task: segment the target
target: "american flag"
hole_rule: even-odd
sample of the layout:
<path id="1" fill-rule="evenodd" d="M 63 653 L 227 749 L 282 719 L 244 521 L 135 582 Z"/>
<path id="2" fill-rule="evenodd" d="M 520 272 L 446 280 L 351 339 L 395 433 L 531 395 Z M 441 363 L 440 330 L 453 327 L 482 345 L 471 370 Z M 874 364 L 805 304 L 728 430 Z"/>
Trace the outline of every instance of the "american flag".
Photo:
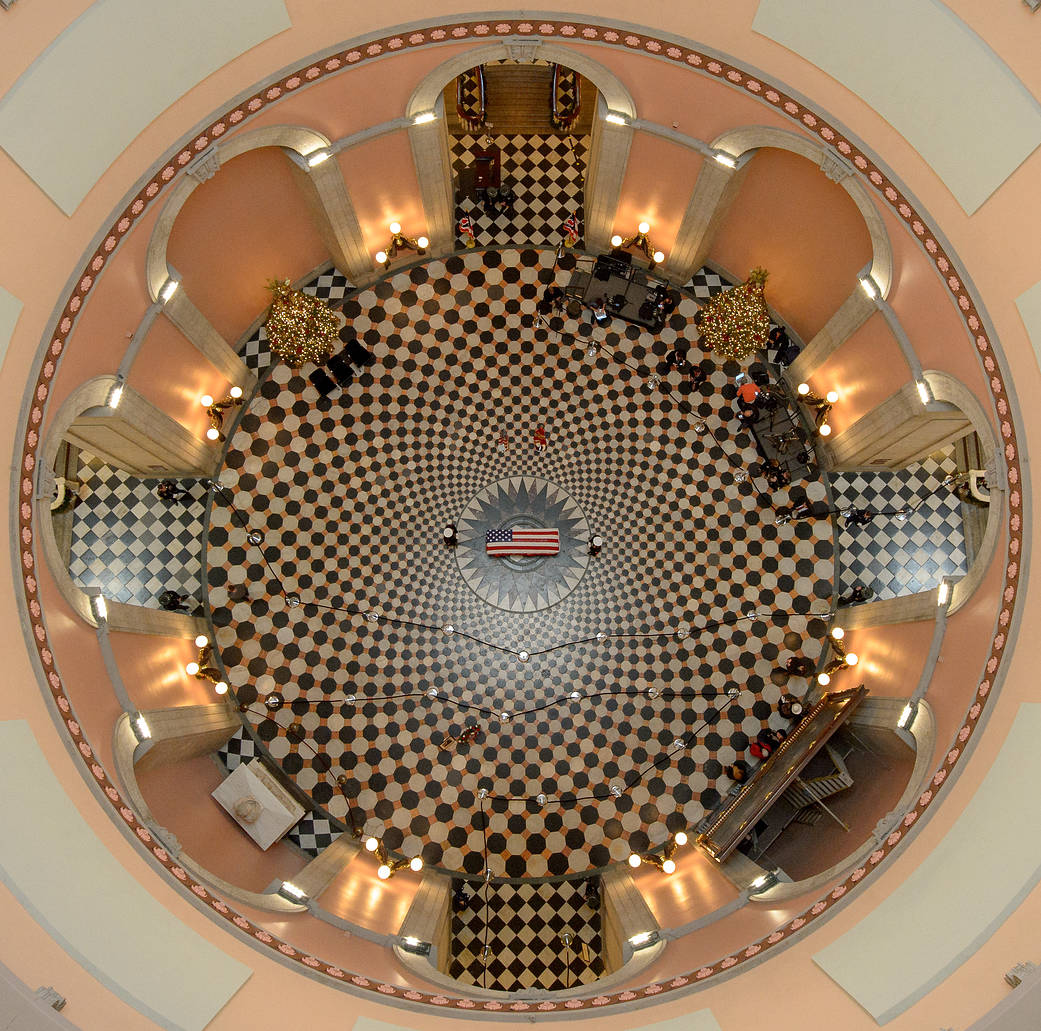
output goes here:
<path id="1" fill-rule="evenodd" d="M 513 555 L 556 555 L 559 551 L 559 534 L 557 528 L 541 528 L 539 529 L 500 529 L 488 530 L 486 534 L 486 553 L 493 557 Z"/>

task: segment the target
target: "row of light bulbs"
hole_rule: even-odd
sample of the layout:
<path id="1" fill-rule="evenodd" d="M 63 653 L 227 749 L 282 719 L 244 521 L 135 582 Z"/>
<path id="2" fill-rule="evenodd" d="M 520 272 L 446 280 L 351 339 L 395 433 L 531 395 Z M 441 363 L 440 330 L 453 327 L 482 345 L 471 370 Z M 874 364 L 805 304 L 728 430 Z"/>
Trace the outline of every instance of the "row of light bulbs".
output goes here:
<path id="1" fill-rule="evenodd" d="M 684 830 L 675 832 L 666 843 L 662 853 L 639 853 L 632 851 L 627 860 L 629 866 L 634 869 L 646 864 L 654 867 L 666 875 L 671 874 L 675 871 L 676 865 L 673 856 L 678 848 L 688 843 L 689 838 Z"/>

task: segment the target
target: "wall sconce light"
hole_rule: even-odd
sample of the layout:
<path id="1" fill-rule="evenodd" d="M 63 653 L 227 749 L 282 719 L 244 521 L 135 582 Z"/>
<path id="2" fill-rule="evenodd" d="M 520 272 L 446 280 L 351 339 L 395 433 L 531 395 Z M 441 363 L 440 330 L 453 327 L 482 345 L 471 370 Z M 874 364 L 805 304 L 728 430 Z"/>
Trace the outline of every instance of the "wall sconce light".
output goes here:
<path id="1" fill-rule="evenodd" d="M 371 836 L 364 841 L 365 850 L 374 853 L 379 863 L 377 870 L 377 877 L 381 880 L 388 880 L 398 872 L 406 868 L 418 873 L 424 868 L 424 862 L 420 856 L 416 856 L 410 859 L 406 858 L 391 860 L 382 842 Z"/>
<path id="2" fill-rule="evenodd" d="M 630 947 L 636 950 L 648 947 L 656 943 L 659 939 L 659 933 L 657 930 L 640 932 L 631 936 L 628 940 Z"/>
<path id="3" fill-rule="evenodd" d="M 90 596 L 89 601 L 92 614 L 99 627 L 107 624 L 108 612 L 104 596 L 99 593 Z"/>
<path id="4" fill-rule="evenodd" d="M 610 241 L 613 248 L 625 250 L 634 247 L 641 251 L 650 263 L 648 270 L 652 270 L 666 258 L 663 251 L 655 249 L 648 236 L 651 227 L 648 222 L 643 221 L 638 224 L 636 235 L 623 239 L 619 234 L 615 234 Z"/>
<path id="5" fill-rule="evenodd" d="M 937 598 L 937 606 L 942 608 L 947 605 L 950 595 L 950 582 L 945 578 L 939 583 Z"/>
<path id="6" fill-rule="evenodd" d="M 228 692 L 228 684 L 221 679 L 220 670 L 210 665 L 212 658 L 212 646 L 207 642 L 204 646 L 200 647 L 197 659 L 186 664 L 185 669 L 186 675 L 202 680 L 206 680 L 212 683 L 217 694 L 222 695 Z"/>
<path id="7" fill-rule="evenodd" d="M 833 405 L 840 399 L 837 391 L 832 390 L 822 397 L 812 392 L 808 384 L 804 382 L 798 385 L 797 392 L 798 400 L 812 412 L 814 424 L 819 434 L 825 437 L 829 436 L 832 431 L 827 421 Z"/>
<path id="8" fill-rule="evenodd" d="M 608 111 L 604 118 L 605 122 L 615 125 L 620 125 L 624 126 L 629 124 L 628 119 L 623 115 L 617 112 Z"/>
<path id="9" fill-rule="evenodd" d="M 903 729 L 907 727 L 912 720 L 917 707 L 917 703 L 908 702 L 903 709 L 897 723 L 898 728 Z"/>
<path id="10" fill-rule="evenodd" d="M 168 303 L 177 291 L 180 285 L 179 281 L 173 278 L 168 278 L 161 289 L 160 294 L 160 298 L 163 304 Z"/>
<path id="11" fill-rule="evenodd" d="M 306 159 L 308 167 L 313 168 L 327 161 L 331 156 L 331 151 L 324 149 L 320 149 L 308 155 Z"/>
<path id="12" fill-rule="evenodd" d="M 733 169 L 737 167 L 737 159 L 728 153 L 719 150 L 713 152 L 713 157 L 716 162 L 729 169 Z"/>
<path id="13" fill-rule="evenodd" d="M 766 871 L 755 878 L 749 885 L 750 893 L 757 893 L 765 890 L 777 883 L 778 879 L 776 871 Z"/>
<path id="14" fill-rule="evenodd" d="M 432 947 L 431 943 L 423 941 L 414 936 L 404 936 L 399 939 L 399 945 L 404 951 L 418 955 L 424 956 L 429 955 Z"/>
<path id="15" fill-rule="evenodd" d="M 106 398 L 106 406 L 113 410 L 118 408 L 121 402 L 124 391 L 125 381 L 122 375 L 117 375 L 113 384 L 110 389 Z"/>
<path id="16" fill-rule="evenodd" d="M 413 124 L 416 125 L 428 124 L 436 120 L 437 114 L 433 111 L 428 111 L 416 115 L 413 119 Z"/>
<path id="17" fill-rule="evenodd" d="M 859 282 L 863 291 L 868 298 L 874 300 L 880 296 L 880 292 L 878 286 L 870 275 L 865 275 L 860 277 Z"/>
<path id="18" fill-rule="evenodd" d="M 830 644 L 835 656 L 824 668 L 817 678 L 818 685 L 827 686 L 830 682 L 832 677 L 843 670 L 858 665 L 859 659 L 857 653 L 847 651 L 844 643 L 845 631 L 840 627 L 833 627 L 830 636 Z"/>
<path id="19" fill-rule="evenodd" d="M 211 395 L 205 394 L 200 397 L 200 403 L 206 410 L 211 424 L 205 435 L 210 441 L 225 440 L 222 430 L 225 413 L 229 408 L 242 405 L 242 388 L 238 386 L 231 386 L 228 396 L 217 402 Z"/>
<path id="20" fill-rule="evenodd" d="M 668 839 L 661 853 L 642 853 L 632 852 L 628 858 L 628 863 L 634 870 L 643 864 L 653 866 L 663 873 L 670 874 L 675 871 L 676 865 L 673 857 L 678 849 L 689 841 L 687 833 L 683 830 L 677 832 Z"/>
<path id="21" fill-rule="evenodd" d="M 916 380 L 916 387 L 922 404 L 927 406 L 931 402 L 932 398 L 931 393 L 927 384 L 924 380 Z"/>
<path id="22" fill-rule="evenodd" d="M 149 727 L 144 717 L 140 712 L 132 717 L 131 722 L 139 742 L 150 739 L 152 735 Z"/>
<path id="23" fill-rule="evenodd" d="M 392 237 L 385 250 L 378 251 L 375 256 L 376 262 L 383 265 L 384 269 L 388 269 L 395 256 L 402 250 L 411 250 L 420 255 L 425 254 L 429 241 L 424 235 L 417 238 L 410 238 L 403 235 L 400 223 L 396 222 L 390 222 L 389 227 Z"/>

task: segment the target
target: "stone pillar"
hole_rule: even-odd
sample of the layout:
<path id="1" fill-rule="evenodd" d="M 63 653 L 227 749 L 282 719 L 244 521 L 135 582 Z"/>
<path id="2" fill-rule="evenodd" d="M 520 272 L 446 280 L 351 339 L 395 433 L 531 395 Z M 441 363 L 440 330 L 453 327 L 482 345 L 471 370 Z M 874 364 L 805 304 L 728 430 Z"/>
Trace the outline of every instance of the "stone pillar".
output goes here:
<path id="1" fill-rule="evenodd" d="M 805 346 L 786 374 L 787 381 L 794 385 L 809 379 L 817 369 L 878 310 L 874 300 L 868 297 L 859 284 L 817 334 Z"/>
<path id="2" fill-rule="evenodd" d="M 631 146 L 633 130 L 629 124 L 620 125 L 606 122 L 603 117 L 603 101 L 598 99 L 598 110 L 594 118 L 590 151 L 587 166 L 583 203 L 585 220 L 584 235 L 587 249 L 591 251 L 607 251 L 610 246 L 610 238 L 614 230 L 614 222 Z"/>
<path id="3" fill-rule="evenodd" d="M 218 450 L 204 438 L 193 433 L 125 384 L 120 403 L 115 410 L 104 405 L 89 409 L 75 418 L 64 435 L 68 441 L 97 455 L 116 467 L 132 474 L 144 477 L 178 476 L 199 477 L 214 475 L 219 456 Z"/>
<path id="4" fill-rule="evenodd" d="M 620 968 L 630 958 L 631 948 L 628 943 L 629 938 L 637 934 L 660 930 L 658 924 L 626 868 L 614 866 L 601 878 L 602 898 L 602 927 L 603 957 L 605 973 L 609 974 Z"/>
<path id="5" fill-rule="evenodd" d="M 915 382 L 910 382 L 881 404 L 831 439 L 824 449 L 817 445 L 831 470 L 842 471 L 864 469 L 895 470 L 904 468 L 971 432 L 973 427 L 968 417 L 955 406 L 936 402 L 923 405 Z"/>
<path id="6" fill-rule="evenodd" d="M 189 706 L 141 712 L 152 736 L 143 742 L 133 764 L 136 771 L 148 770 L 211 754 L 223 745 L 242 725 L 240 718 L 227 702 L 208 705 Z"/>
<path id="7" fill-rule="evenodd" d="M 233 384 L 241 386 L 248 397 L 256 383 L 256 377 L 215 328 L 190 299 L 182 286 L 163 306 L 163 312 L 178 329 L 217 370 Z"/>
<path id="8" fill-rule="evenodd" d="M 437 970 L 447 974 L 450 962 L 451 906 L 451 879 L 443 875 L 427 871 L 398 932 L 400 937 L 413 936 L 421 941 L 430 943 L 434 948 L 434 960 Z"/>
<path id="9" fill-rule="evenodd" d="M 184 613 L 121 603 L 106 599 L 108 629 L 112 632 L 125 632 L 183 639 L 191 639 L 209 632 L 203 618 Z"/>
<path id="10" fill-rule="evenodd" d="M 920 593 L 848 606 L 840 606 L 836 611 L 835 623 L 849 630 L 920 621 L 934 620 L 939 612 L 938 599 L 939 587 Z"/>
<path id="11" fill-rule="evenodd" d="M 370 276 L 373 269 L 373 262 L 365 247 L 364 238 L 338 162 L 335 155 L 311 168 L 294 152 L 285 152 L 293 177 L 306 201 L 320 235 L 332 258 L 334 265 L 355 282 Z"/>
<path id="12" fill-rule="evenodd" d="M 739 192 L 754 154 L 741 161 L 738 168 L 731 169 L 710 158 L 705 159 L 696 181 L 675 242 L 663 269 L 664 275 L 678 285 L 685 285 L 704 264 L 720 227 Z"/>
<path id="13" fill-rule="evenodd" d="M 428 123 L 409 125 L 408 134 L 426 220 L 426 235 L 430 241 L 429 251 L 433 253 L 453 253 L 455 241 L 455 179 L 451 163 L 446 123 L 443 115 Z"/>

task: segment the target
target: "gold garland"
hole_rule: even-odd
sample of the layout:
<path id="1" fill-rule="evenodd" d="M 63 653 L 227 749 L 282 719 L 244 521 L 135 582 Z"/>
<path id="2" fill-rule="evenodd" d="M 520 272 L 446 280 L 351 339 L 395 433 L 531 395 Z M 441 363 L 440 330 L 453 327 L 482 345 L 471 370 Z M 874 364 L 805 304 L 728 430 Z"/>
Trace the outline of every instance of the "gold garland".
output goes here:
<path id="1" fill-rule="evenodd" d="M 291 288 L 290 280 L 272 280 L 266 286 L 274 296 L 265 326 L 271 349 L 282 361 L 295 370 L 308 361 L 321 366 L 332 352 L 340 323 L 335 313 L 321 299 Z"/>
<path id="2" fill-rule="evenodd" d="M 765 300 L 764 288 L 769 272 L 757 266 L 750 273 L 746 282 L 716 295 L 701 309 L 700 334 L 708 342 L 712 351 L 727 359 L 742 360 L 765 348 L 770 330 L 770 319 Z"/>

